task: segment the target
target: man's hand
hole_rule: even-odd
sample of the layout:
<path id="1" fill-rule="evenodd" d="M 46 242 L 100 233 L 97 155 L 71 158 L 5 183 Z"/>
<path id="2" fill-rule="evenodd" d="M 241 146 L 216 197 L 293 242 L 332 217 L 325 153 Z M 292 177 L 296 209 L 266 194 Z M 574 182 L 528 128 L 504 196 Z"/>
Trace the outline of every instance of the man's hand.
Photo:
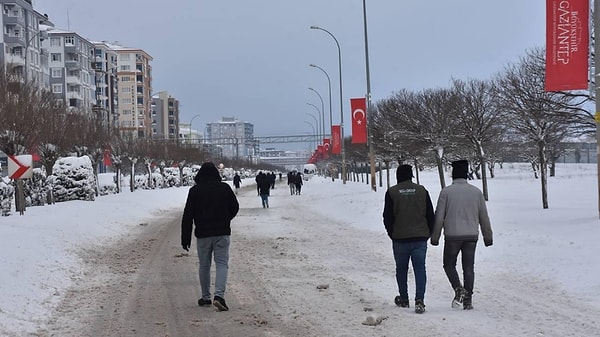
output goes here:
<path id="1" fill-rule="evenodd" d="M 182 248 L 186 251 L 189 251 L 190 245 L 191 244 L 182 244 Z"/>

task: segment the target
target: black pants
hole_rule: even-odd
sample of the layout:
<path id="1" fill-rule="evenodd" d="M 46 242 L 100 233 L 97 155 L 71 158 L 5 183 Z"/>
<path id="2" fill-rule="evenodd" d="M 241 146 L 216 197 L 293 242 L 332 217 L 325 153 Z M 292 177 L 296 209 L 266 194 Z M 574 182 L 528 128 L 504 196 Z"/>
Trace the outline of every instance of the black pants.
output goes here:
<path id="1" fill-rule="evenodd" d="M 454 290 L 462 285 L 458 274 L 456 268 L 458 254 L 461 253 L 461 258 L 464 282 L 464 287 L 470 294 L 473 292 L 474 280 L 474 263 L 477 241 L 447 240 L 446 239 L 444 247 L 443 264 L 444 270 Z"/>

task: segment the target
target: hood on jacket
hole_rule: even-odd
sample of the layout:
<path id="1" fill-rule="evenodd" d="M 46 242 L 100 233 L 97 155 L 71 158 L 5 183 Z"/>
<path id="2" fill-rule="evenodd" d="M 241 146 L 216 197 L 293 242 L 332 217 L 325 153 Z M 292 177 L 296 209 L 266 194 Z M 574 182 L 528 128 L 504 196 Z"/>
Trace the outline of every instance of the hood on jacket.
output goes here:
<path id="1" fill-rule="evenodd" d="M 198 183 L 202 181 L 222 181 L 221 175 L 215 165 L 211 162 L 206 162 L 202 164 L 202 165 L 194 179 L 195 182 Z"/>

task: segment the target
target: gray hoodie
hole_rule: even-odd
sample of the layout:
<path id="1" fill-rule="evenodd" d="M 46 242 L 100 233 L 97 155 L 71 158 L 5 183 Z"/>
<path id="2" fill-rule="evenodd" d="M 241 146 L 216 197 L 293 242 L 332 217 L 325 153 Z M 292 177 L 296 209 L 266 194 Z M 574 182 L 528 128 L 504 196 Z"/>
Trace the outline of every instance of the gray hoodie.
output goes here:
<path id="1" fill-rule="evenodd" d="M 482 193 L 478 188 L 467 183 L 467 180 L 462 178 L 453 179 L 452 185 L 446 187 L 440 192 L 435 213 L 435 223 L 431 239 L 432 246 L 439 244 L 442 228 L 444 229 L 444 236 L 446 240 L 458 240 L 477 241 L 480 227 L 485 245 L 489 246 L 493 244 L 493 235 L 484 197 Z"/>

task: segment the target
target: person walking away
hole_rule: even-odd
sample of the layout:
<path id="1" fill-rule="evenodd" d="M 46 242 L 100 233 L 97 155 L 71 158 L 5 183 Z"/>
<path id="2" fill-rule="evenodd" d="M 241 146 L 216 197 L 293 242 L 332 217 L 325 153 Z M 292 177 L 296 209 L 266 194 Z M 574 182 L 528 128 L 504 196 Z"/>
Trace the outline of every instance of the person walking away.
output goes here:
<path id="1" fill-rule="evenodd" d="M 212 304 L 220 311 L 228 311 L 224 297 L 228 274 L 229 251 L 231 231 L 231 221 L 237 214 L 239 210 L 239 203 L 229 184 L 221 181 L 221 177 L 218 170 L 212 162 L 205 162 L 201 167 L 194 179 L 196 183 L 189 191 L 183 214 L 181 226 L 181 243 L 184 250 L 189 251 L 192 235 L 192 229 L 196 239 L 199 267 L 198 273 L 201 291 L 201 296 L 198 302 L 198 306 L 208 306 Z M 213 300 L 211 303 L 211 279 L 210 272 L 213 257 L 216 268 Z"/>
<path id="2" fill-rule="evenodd" d="M 233 182 L 235 189 L 235 194 L 238 194 L 238 191 L 240 187 L 241 183 L 241 178 L 238 173 L 237 171 L 235 175 L 234 174 Z"/>
<path id="3" fill-rule="evenodd" d="M 256 185 L 257 191 L 257 195 L 260 196 L 259 183 L 259 181 L 263 180 L 266 176 L 262 171 L 259 171 L 259 172 L 255 178 Z"/>
<path id="4" fill-rule="evenodd" d="M 287 183 L 290 189 L 290 194 L 293 195 L 295 194 L 295 176 L 294 171 L 290 171 L 292 172 L 288 172 L 287 177 Z"/>
<path id="5" fill-rule="evenodd" d="M 481 229 L 485 247 L 493 245 L 493 234 L 484 196 L 480 190 L 467 182 L 469 164 L 467 160 L 452 161 L 452 184 L 442 189 L 438 198 L 435 214 L 435 224 L 431 239 L 431 245 L 438 246 L 442 228 L 444 233 L 443 268 L 454 291 L 454 297 L 451 307 L 458 308 L 462 302 L 464 311 L 472 309 L 472 297 L 474 285 L 474 264 L 476 247 L 479 235 L 479 229 Z M 456 269 L 457 257 L 460 252 L 461 256 L 464 286 L 462 285 Z"/>
<path id="6" fill-rule="evenodd" d="M 275 187 L 276 178 L 276 174 L 273 172 L 271 172 L 269 176 L 270 181 L 271 185 L 271 189 L 274 189 Z"/>
<path id="7" fill-rule="evenodd" d="M 299 195 L 301 194 L 301 191 L 303 183 L 303 178 L 301 173 L 299 172 L 298 171 L 295 175 L 294 179 L 295 191 L 296 194 Z"/>
<path id="8" fill-rule="evenodd" d="M 263 208 L 269 208 L 269 202 L 268 198 L 270 194 L 270 190 L 271 184 L 270 177 L 267 173 L 267 175 L 260 176 L 262 177 L 258 180 L 259 197 L 260 195 L 262 203 Z"/>
<path id="9" fill-rule="evenodd" d="M 426 264 L 427 242 L 433 229 L 435 216 L 431 199 L 428 191 L 422 186 L 412 182 L 412 165 L 401 165 L 396 172 L 397 184 L 389 188 L 385 193 L 383 217 L 384 226 L 391 240 L 396 267 L 396 278 L 399 294 L 395 299 L 396 306 L 409 308 L 409 299 L 407 281 L 409 263 L 411 259 L 415 281 L 415 312 L 420 314 L 425 312 L 424 298 L 426 287 Z"/>

